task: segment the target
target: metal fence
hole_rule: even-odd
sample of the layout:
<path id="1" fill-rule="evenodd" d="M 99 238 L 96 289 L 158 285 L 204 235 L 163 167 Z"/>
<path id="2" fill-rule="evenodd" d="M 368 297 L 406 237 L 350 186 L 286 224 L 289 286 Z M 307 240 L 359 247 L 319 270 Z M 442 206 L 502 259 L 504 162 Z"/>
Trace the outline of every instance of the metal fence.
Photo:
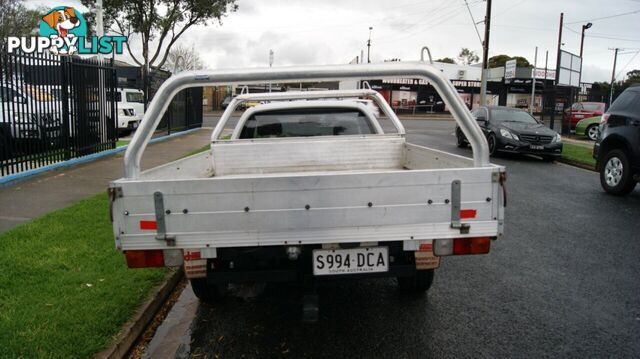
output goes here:
<path id="1" fill-rule="evenodd" d="M 203 114 L 202 102 L 203 92 L 203 88 L 189 88 L 181 91 L 175 96 L 157 129 L 156 135 L 169 134 L 202 126 Z"/>
<path id="2" fill-rule="evenodd" d="M 127 108 L 118 109 L 118 75 L 112 61 L 102 61 L 63 56 L 53 56 L 47 52 L 42 54 L 24 54 L 8 53 L 0 48 L 0 176 L 10 175 L 55 163 L 115 148 L 120 134 L 131 132 L 118 129 L 118 115 L 126 116 Z M 158 136 L 202 126 L 202 88 L 183 90 L 174 98 L 157 131 Z M 166 78 L 162 78 L 157 82 L 162 83 Z"/>
<path id="3" fill-rule="evenodd" d="M 115 148 L 117 139 L 116 123 L 117 109 L 112 95 L 115 91 L 116 81 L 116 73 L 111 64 L 95 60 L 51 55 L 47 52 L 42 54 L 10 54 L 0 49 L 0 172 L 2 176 L 40 167 L 45 165 L 110 149 Z"/>

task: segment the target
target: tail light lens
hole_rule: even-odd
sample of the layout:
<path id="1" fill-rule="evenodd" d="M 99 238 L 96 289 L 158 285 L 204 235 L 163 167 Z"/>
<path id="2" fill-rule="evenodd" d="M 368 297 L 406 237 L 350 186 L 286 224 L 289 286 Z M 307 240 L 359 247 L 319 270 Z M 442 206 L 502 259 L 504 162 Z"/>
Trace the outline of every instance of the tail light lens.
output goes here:
<path id="1" fill-rule="evenodd" d="M 482 254 L 486 254 L 490 252 L 491 237 L 474 237 L 472 238 L 442 239 L 434 240 L 434 244 L 433 248 L 435 256 L 461 255 Z"/>
<path id="2" fill-rule="evenodd" d="M 163 250 L 130 250 L 124 252 L 126 259 L 128 268 L 137 268 L 160 267 L 164 267 L 164 257 Z"/>
<path id="3" fill-rule="evenodd" d="M 485 254 L 489 253 L 491 240 L 490 237 L 478 237 L 476 238 L 471 238 L 455 239 L 453 245 L 453 255 Z"/>
<path id="4" fill-rule="evenodd" d="M 603 114 L 601 118 L 600 125 L 606 124 L 610 116 L 610 114 L 608 113 L 604 113 L 606 114 Z"/>

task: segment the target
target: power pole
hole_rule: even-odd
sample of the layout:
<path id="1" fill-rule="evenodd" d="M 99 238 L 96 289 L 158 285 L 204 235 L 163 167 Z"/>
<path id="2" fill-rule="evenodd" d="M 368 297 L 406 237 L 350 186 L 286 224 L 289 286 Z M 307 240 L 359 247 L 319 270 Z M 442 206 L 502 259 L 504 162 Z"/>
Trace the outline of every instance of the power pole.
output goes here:
<path id="1" fill-rule="evenodd" d="M 487 77 L 488 65 L 489 39 L 490 41 L 490 22 L 491 14 L 492 0 L 487 0 L 486 13 L 484 23 L 485 21 L 485 29 L 483 45 L 483 57 L 481 77 L 480 104 L 482 106 L 486 106 Z"/>
<path id="2" fill-rule="evenodd" d="M 613 99 L 613 90 L 615 79 L 615 74 L 617 62 L 618 51 L 622 49 L 618 48 L 609 48 L 609 50 L 615 50 L 613 67 L 612 76 L 610 87 L 609 107 L 610 106 L 611 106 Z"/>
<path id="3" fill-rule="evenodd" d="M 545 64 L 543 86 L 543 90 L 542 103 L 541 101 L 542 107 L 541 116 L 541 121 L 544 122 L 544 116 L 545 108 L 547 97 L 548 90 L 547 87 L 547 79 L 548 59 L 548 50 L 546 50 L 545 59 Z"/>
<path id="4" fill-rule="evenodd" d="M 533 116 L 534 110 L 535 95 L 536 79 L 537 57 L 538 55 L 538 48 L 536 45 L 535 50 L 534 65 L 532 73 L 532 84 L 531 99 L 530 112 Z"/>
<path id="5" fill-rule="evenodd" d="M 367 63 L 370 63 L 370 56 L 371 38 L 371 32 L 373 28 L 373 27 L 370 26 L 369 29 L 369 37 L 367 43 Z"/>
<path id="6" fill-rule="evenodd" d="M 560 16 L 559 34 L 558 41 L 557 49 L 556 66 L 556 77 L 555 75 L 553 94 L 552 109 L 550 121 L 550 128 L 554 130 L 554 124 L 556 108 L 557 86 L 559 76 L 561 47 L 562 43 L 563 16 L 565 14 L 561 13 Z"/>

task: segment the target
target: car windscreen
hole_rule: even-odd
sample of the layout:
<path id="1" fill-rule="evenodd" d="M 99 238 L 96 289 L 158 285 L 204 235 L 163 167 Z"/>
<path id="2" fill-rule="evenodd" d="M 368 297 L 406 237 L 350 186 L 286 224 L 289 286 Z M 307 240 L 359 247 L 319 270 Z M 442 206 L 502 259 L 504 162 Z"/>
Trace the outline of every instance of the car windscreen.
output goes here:
<path id="1" fill-rule="evenodd" d="M 143 95 L 142 93 L 134 92 L 126 92 L 126 98 L 127 102 L 130 102 L 143 103 L 144 100 Z"/>
<path id="2" fill-rule="evenodd" d="M 357 110 L 349 109 L 308 109 L 278 110 L 258 113 L 251 116 L 245 123 L 240 134 L 241 139 L 279 137 L 298 137 L 370 134 L 375 133 L 373 126 L 365 115 Z"/>
<path id="3" fill-rule="evenodd" d="M 491 109 L 491 122 L 513 122 L 530 123 L 534 124 L 538 122 L 531 116 L 531 115 L 523 111 L 513 110 Z"/>
<path id="4" fill-rule="evenodd" d="M 604 109 L 604 104 L 590 103 L 583 103 L 583 109 L 587 111 L 603 111 Z"/>

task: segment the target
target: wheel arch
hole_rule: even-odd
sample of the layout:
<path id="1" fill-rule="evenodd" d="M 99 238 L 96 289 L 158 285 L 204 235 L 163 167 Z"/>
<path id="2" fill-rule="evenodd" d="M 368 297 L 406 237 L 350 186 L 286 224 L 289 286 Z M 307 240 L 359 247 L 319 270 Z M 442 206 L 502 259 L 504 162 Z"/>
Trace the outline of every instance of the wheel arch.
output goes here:
<path id="1" fill-rule="evenodd" d="M 596 170 L 600 170 L 601 161 L 608 152 L 615 149 L 619 149 L 624 151 L 628 156 L 631 152 L 631 146 L 629 142 L 624 137 L 617 135 L 610 135 L 605 138 L 600 145 L 600 148 L 598 152 L 598 158 L 596 162 L 598 167 Z"/>

